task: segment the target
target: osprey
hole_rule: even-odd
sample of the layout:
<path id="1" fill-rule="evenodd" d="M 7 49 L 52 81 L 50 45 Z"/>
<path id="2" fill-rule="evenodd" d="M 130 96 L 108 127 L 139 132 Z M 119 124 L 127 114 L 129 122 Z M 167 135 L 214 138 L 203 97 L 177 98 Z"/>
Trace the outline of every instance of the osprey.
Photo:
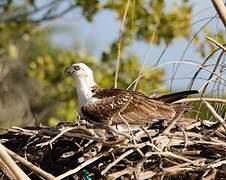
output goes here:
<path id="1" fill-rule="evenodd" d="M 93 71 L 86 65 L 82 63 L 76 63 L 65 69 L 65 73 L 71 75 L 76 81 L 76 89 L 79 101 L 79 105 L 82 117 L 89 121 L 93 123 L 107 124 L 111 118 L 111 124 L 115 125 L 124 123 L 125 121 L 129 124 L 143 125 L 155 122 L 157 120 L 169 120 L 174 118 L 176 114 L 178 107 L 170 103 L 186 97 L 191 94 L 198 93 L 196 90 L 186 91 L 151 98 L 139 92 L 121 89 L 112 88 L 110 89 L 105 89 L 98 86 L 94 80 Z"/>

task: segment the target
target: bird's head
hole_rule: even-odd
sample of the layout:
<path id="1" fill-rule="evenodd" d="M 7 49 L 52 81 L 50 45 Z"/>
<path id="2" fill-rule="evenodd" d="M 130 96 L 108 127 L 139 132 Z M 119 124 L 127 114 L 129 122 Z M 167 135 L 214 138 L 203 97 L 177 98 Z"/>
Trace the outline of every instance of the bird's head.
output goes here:
<path id="1" fill-rule="evenodd" d="M 89 101 L 93 94 L 92 91 L 92 90 L 94 86 L 95 88 L 96 84 L 93 77 L 93 72 L 86 64 L 82 63 L 75 63 L 77 64 L 73 64 L 65 69 L 65 74 L 70 75 L 76 80 L 76 90 L 79 98 L 79 102 L 80 106 L 84 104 Z"/>
<path id="2" fill-rule="evenodd" d="M 91 91 L 92 88 L 96 86 L 96 84 L 94 80 L 93 73 L 93 72 L 86 64 L 82 63 L 75 63 L 65 69 L 65 74 L 72 76 L 76 81 L 76 88 L 78 89 L 80 88 L 84 90 L 85 89 Z"/>
<path id="3" fill-rule="evenodd" d="M 65 69 L 65 74 L 70 75 L 77 79 L 83 78 L 87 79 L 85 78 L 93 77 L 93 72 L 86 64 L 82 63 L 76 63 L 74 64 L 73 64 Z"/>

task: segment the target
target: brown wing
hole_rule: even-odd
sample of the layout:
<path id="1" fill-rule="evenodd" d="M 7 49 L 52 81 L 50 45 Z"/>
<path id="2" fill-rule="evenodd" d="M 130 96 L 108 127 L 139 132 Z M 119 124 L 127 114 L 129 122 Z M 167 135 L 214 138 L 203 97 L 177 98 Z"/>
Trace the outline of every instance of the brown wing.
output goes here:
<path id="1" fill-rule="evenodd" d="M 131 91 L 127 91 L 115 89 L 106 89 L 97 93 L 95 97 L 100 99 L 95 102 L 87 104 L 82 106 L 81 110 L 83 114 L 91 120 L 99 122 L 104 122 L 115 115 L 117 116 L 113 120 L 113 124 L 122 123 L 123 121 L 120 117 L 124 118 L 128 123 L 133 124 L 141 124 L 148 123 L 155 119 L 172 119 L 175 115 L 175 111 L 172 106 L 163 102 L 156 101 L 149 98 L 140 93 L 135 93 Z M 116 114 L 118 114 L 120 111 L 121 117 Z"/>
<path id="2" fill-rule="evenodd" d="M 175 115 L 176 113 L 172 106 L 163 102 L 155 101 L 145 97 L 135 96 L 134 96 L 130 103 L 125 110 L 121 113 L 123 118 L 126 120 L 127 120 L 127 122 L 135 124 L 139 121 L 139 124 L 143 124 L 153 122 L 154 120 L 165 119 L 172 119 Z"/>

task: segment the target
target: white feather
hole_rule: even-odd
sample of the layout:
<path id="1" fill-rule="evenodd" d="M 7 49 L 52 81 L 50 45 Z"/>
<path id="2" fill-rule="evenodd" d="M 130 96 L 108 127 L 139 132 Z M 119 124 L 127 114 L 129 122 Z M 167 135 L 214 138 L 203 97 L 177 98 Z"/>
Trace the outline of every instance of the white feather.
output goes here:
<path id="1" fill-rule="evenodd" d="M 91 69 L 86 65 L 82 63 L 76 63 L 78 64 L 73 64 L 73 66 L 80 66 L 80 70 L 79 70 L 73 74 L 73 76 L 76 80 L 76 89 L 79 101 L 79 105 L 80 107 L 85 104 L 90 102 L 94 102 L 99 99 L 97 99 L 92 97 L 93 96 L 92 89 L 96 84 L 94 80 L 93 73 Z"/>

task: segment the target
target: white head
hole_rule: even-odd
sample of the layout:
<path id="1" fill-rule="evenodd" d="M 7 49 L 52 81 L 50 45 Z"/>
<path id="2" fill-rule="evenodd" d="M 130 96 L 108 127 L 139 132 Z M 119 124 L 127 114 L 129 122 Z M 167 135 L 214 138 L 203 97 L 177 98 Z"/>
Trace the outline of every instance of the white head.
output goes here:
<path id="1" fill-rule="evenodd" d="M 96 85 L 96 84 L 93 77 L 93 72 L 86 64 L 82 63 L 75 63 L 77 64 L 72 64 L 72 65 L 65 69 L 65 74 L 71 75 L 76 81 L 76 90 L 78 95 L 80 106 L 90 101 L 92 97 L 93 93 L 92 92 L 93 87 L 97 86 Z"/>

